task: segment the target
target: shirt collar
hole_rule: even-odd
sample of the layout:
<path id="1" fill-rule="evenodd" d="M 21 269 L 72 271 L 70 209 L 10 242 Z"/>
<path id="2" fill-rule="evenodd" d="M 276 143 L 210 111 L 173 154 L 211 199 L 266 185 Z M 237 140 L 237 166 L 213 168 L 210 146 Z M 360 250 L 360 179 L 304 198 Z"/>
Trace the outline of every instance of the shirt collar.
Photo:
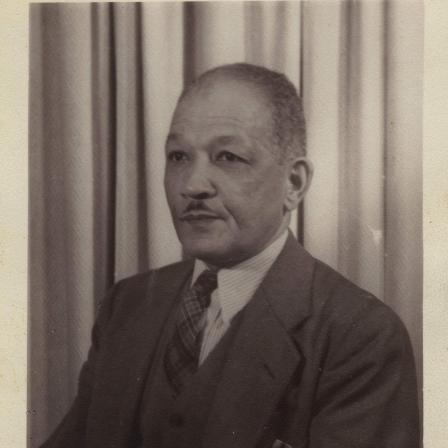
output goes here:
<path id="1" fill-rule="evenodd" d="M 218 271 L 218 284 L 217 295 L 222 312 L 221 316 L 225 324 L 228 323 L 249 301 L 262 281 L 268 271 L 282 250 L 288 235 L 287 229 L 281 235 L 262 251 L 253 257 L 242 262 L 230 268 L 223 268 Z M 198 277 L 207 267 L 203 261 L 196 259 L 192 279 L 192 285 Z"/>

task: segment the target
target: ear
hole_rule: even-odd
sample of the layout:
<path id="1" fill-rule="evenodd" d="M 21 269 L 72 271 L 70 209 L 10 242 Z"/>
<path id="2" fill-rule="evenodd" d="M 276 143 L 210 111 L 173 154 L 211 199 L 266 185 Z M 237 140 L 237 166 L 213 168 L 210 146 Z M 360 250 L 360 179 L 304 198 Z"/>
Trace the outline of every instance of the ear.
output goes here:
<path id="1" fill-rule="evenodd" d="M 297 207 L 304 197 L 310 186 L 313 175 L 313 166 L 310 160 L 305 157 L 294 158 L 288 165 L 287 187 L 284 204 L 287 211 L 292 211 Z"/>

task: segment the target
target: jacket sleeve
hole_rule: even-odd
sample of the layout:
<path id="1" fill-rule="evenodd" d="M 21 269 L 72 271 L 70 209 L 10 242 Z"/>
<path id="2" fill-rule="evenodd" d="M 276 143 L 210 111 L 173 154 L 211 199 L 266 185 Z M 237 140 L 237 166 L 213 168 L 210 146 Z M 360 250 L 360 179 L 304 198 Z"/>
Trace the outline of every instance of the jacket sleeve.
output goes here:
<path id="1" fill-rule="evenodd" d="M 420 446 L 420 438 L 417 389 L 413 354 L 407 332 L 400 320 L 389 308 L 375 300 L 372 306 L 363 307 L 343 330 L 338 329 L 338 336 L 334 335 L 324 363 L 316 392 L 309 436 L 309 448 L 416 448 Z"/>
<path id="2" fill-rule="evenodd" d="M 95 380 L 95 372 L 97 365 L 97 361 L 103 342 L 104 335 L 112 312 L 114 298 L 120 286 L 118 282 L 107 294 L 100 304 L 97 317 L 92 332 L 92 340 L 88 355 L 87 361 L 83 364 L 79 378 L 77 395 L 71 407 L 66 415 L 51 436 L 40 448 L 80 448 L 84 445 L 84 441 L 87 417 L 90 403 L 92 390 Z"/>

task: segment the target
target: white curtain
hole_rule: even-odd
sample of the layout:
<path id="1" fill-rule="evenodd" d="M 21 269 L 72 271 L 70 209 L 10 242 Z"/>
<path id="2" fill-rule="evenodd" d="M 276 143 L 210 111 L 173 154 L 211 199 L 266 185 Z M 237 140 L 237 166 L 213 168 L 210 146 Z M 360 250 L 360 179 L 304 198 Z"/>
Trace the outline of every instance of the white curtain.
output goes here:
<path id="1" fill-rule="evenodd" d="M 206 69 L 223 63 L 243 61 L 264 65 L 287 74 L 303 96 L 308 130 L 308 153 L 315 166 L 314 182 L 301 212 L 295 216 L 291 227 L 312 253 L 382 299 L 400 314 L 411 334 L 420 371 L 421 362 L 422 239 L 421 228 L 422 164 L 421 131 L 423 8 L 420 2 L 403 2 L 393 1 L 145 3 L 141 4 L 31 4 L 30 75 L 30 407 L 30 446 L 37 446 L 58 423 L 75 395 L 78 372 L 87 352 L 97 302 L 112 283 L 125 276 L 181 259 L 181 249 L 174 232 L 163 193 L 163 145 L 176 100 L 185 82 Z"/>

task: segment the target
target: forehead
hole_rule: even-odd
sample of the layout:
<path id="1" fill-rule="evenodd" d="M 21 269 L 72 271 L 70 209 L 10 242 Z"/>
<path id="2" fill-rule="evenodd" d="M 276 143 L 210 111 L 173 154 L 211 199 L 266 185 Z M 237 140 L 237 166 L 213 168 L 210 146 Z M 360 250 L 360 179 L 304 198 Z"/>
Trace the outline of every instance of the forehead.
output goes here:
<path id="1" fill-rule="evenodd" d="M 173 116 L 172 128 L 189 128 L 193 126 L 197 128 L 212 126 L 227 125 L 242 129 L 259 128 L 270 128 L 271 114 L 267 102 L 261 93 L 247 82 L 229 79 L 220 79 L 192 89 L 179 103 Z"/>

